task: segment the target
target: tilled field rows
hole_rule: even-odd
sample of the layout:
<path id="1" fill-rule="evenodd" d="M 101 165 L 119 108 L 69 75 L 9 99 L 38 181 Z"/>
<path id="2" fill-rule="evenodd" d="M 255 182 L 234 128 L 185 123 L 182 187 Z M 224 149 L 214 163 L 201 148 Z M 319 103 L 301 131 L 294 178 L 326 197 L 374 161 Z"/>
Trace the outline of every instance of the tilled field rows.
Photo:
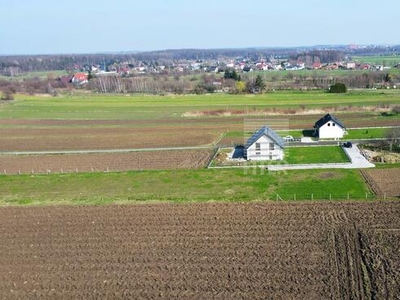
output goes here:
<path id="1" fill-rule="evenodd" d="M 224 130 L 220 131 L 210 126 L 206 127 L 188 128 L 171 127 L 167 128 L 73 128 L 54 128 L 38 129 L 30 128 L 20 129 L 0 128 L 0 152 L 15 151 L 31 151 L 72 150 L 119 149 L 177 147 L 208 145 L 216 141 Z"/>
<path id="2" fill-rule="evenodd" d="M 377 196 L 382 197 L 400 197 L 400 183 L 399 185 L 400 168 L 392 168 L 388 169 L 373 169 L 365 170 L 361 171 L 361 172 L 368 183 Z"/>
<path id="3" fill-rule="evenodd" d="M 205 167 L 210 158 L 211 151 L 207 150 L 172 150 L 170 151 L 150 151 L 140 152 L 118 153 L 94 154 L 74 154 L 52 155 L 0 155 L 0 174 L 4 174 L 53 173 L 90 172 L 139 170 L 188 169 L 200 168 Z"/>
<path id="4" fill-rule="evenodd" d="M 240 132 L 244 130 L 245 117 L 209 117 L 153 119 L 135 120 L 42 120 L 4 119 L 0 120 L 0 151 L 35 151 L 68 150 L 113 149 L 147 148 L 160 147 L 177 147 L 207 145 L 217 142 L 223 133 L 231 131 Z M 380 119 L 367 113 L 363 115 L 356 113 L 349 113 L 340 118 L 345 122 L 347 127 L 400 126 L 400 119 Z M 303 129 L 311 128 L 320 115 L 291 115 L 285 116 L 279 115 L 251 116 L 260 119 L 270 120 L 274 124 L 279 120 L 286 119 L 289 129 Z M 227 145 L 238 143 L 243 143 L 243 138 L 227 138 L 222 139 L 220 144 Z M 288 128 L 274 128 L 278 129 L 288 129 Z"/>
<path id="5" fill-rule="evenodd" d="M 393 296 L 400 289 L 398 256 L 400 220 L 400 202 L 340 203 L 255 203 L 235 203 L 167 204 L 124 206 L 76 207 L 2 207 L 0 211 L 0 299 L 352 299 L 369 299 L 372 292 L 380 299 Z M 381 269 L 372 263 L 379 263 L 385 267 Z"/>

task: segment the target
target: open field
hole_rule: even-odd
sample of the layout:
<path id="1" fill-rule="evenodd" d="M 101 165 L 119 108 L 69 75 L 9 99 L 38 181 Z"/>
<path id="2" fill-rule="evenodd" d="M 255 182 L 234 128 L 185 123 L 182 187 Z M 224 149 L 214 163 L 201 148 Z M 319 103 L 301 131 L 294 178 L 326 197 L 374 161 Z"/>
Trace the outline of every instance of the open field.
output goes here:
<path id="1" fill-rule="evenodd" d="M 0 175 L 0 205 L 33 205 L 131 203 L 146 201 L 171 201 L 175 202 L 196 201 L 229 201 L 277 200 L 277 195 L 284 200 L 294 200 L 365 199 L 367 194 L 369 200 L 374 198 L 357 170 L 334 169 L 318 170 L 296 170 L 281 172 L 269 172 L 263 168 L 254 167 L 246 169 L 231 169 L 217 170 L 213 169 L 187 170 L 111 172 L 88 173 L 12 175 Z"/>
<path id="2" fill-rule="evenodd" d="M 82 207 L 78 206 L 17 207 L 0 207 L 0 299 L 373 299 L 396 299 L 400 289 L 398 252 L 400 243 L 400 202 L 312 203 L 280 203 L 254 202 L 249 203 L 156 204 L 152 205 Z"/>
<path id="3" fill-rule="evenodd" d="M 108 95 L 84 93 L 76 95 L 53 97 L 17 95 L 15 101 L 8 105 L 0 105 L 0 119 L 65 119 L 76 120 L 80 119 L 105 120 L 116 119 L 133 120 L 153 118 L 179 117 L 183 115 L 195 115 L 209 111 L 237 110 L 242 113 L 250 114 L 259 109 L 270 109 L 270 112 L 282 113 L 285 109 L 288 114 L 291 110 L 318 109 L 334 111 L 366 107 L 382 107 L 400 103 L 400 90 L 367 90 L 363 91 L 354 91 L 344 94 L 333 94 L 322 91 L 309 91 L 305 92 L 295 91 L 284 91 L 253 95 L 238 95 L 220 94 L 198 95 L 175 95 L 165 96 L 143 95 Z"/>
<path id="4" fill-rule="evenodd" d="M 138 125 L 134 123 L 120 127 L 114 127 L 113 123 L 109 127 L 97 128 L 96 126 L 83 128 L 78 126 L 72 127 L 73 122 L 67 122 L 66 127 L 56 127 L 51 125 L 45 128 L 30 127 L 24 128 L 0 128 L 0 151 L 6 151 L 75 150 L 116 149 L 159 148 L 168 147 L 180 147 L 210 145 L 219 138 L 221 134 L 224 130 L 224 126 L 200 123 L 194 124 L 187 122 L 177 125 L 168 125 L 164 123 L 149 120 L 146 125 Z M 114 123 L 118 124 L 118 120 Z"/>
<path id="5" fill-rule="evenodd" d="M 319 118 L 327 112 L 333 113 L 348 127 L 400 126 L 400 116 L 382 113 L 390 111 L 390 105 L 400 104 L 400 91 L 393 90 L 383 91 L 368 90 L 341 95 L 334 95 L 323 92 L 276 92 L 257 95 L 228 95 L 224 94 L 151 96 L 147 95 L 103 95 L 84 93 L 54 97 L 18 95 L 15 101 L 0 105 L 0 151 L 30 151 L 113 149 L 150 148 L 157 147 L 180 147 L 218 144 L 227 145 L 242 143 L 240 132 L 243 132 L 246 119 L 262 119 L 269 120 L 286 119 L 289 128 L 273 128 L 295 130 L 310 129 Z M 240 134 L 232 136 L 232 131 Z"/>
<path id="6" fill-rule="evenodd" d="M 0 173 L 11 174 L 20 174 L 57 173 L 90 172 L 144 170 L 192 169 L 204 168 L 210 159 L 211 150 L 168 150 L 164 151 L 144 151 L 121 153 L 66 154 L 58 155 L 0 155 L 0 163 L 1 169 Z"/>
<path id="7" fill-rule="evenodd" d="M 354 56 L 352 57 L 354 61 L 364 63 L 370 63 L 370 64 L 386 66 L 392 67 L 400 63 L 400 56 L 396 56 L 396 55 L 391 56 L 387 55 L 388 56 Z"/>
<path id="8" fill-rule="evenodd" d="M 400 168 L 382 168 L 384 169 L 364 170 L 363 169 L 362 173 L 364 177 L 376 195 L 380 197 L 400 197 L 400 186 L 399 182 Z"/>
<path id="9" fill-rule="evenodd" d="M 238 140 L 243 143 L 242 133 L 247 119 L 286 120 L 290 130 L 309 129 L 325 112 L 333 112 L 348 127 L 383 126 L 400 126 L 400 116 L 381 113 L 390 111 L 390 105 L 400 105 L 400 92 L 395 90 L 381 91 L 353 91 L 345 95 L 334 95 L 322 92 L 276 92 L 257 95 L 170 95 L 166 96 L 77 94 L 68 96 L 52 97 L 18 95 L 15 101 L 0 105 L 0 152 L 129 149 L 169 147 L 215 146 L 232 145 Z M 202 201 L 211 200 L 238 201 L 274 199 L 278 193 L 284 199 L 319 199 L 364 199 L 368 190 L 357 171 L 337 171 L 287 172 L 278 176 L 259 173 L 267 171 L 260 169 L 255 170 L 256 175 L 244 174 L 243 170 L 230 170 L 214 172 L 203 170 L 190 171 L 184 170 L 174 173 L 153 172 L 104 174 L 58 174 L 70 170 L 96 171 L 136 169 L 170 169 L 174 163 L 176 168 L 187 168 L 204 165 L 206 158 L 200 150 L 198 158 L 187 152 L 180 157 L 178 161 L 168 155 L 164 159 L 154 152 L 150 163 L 142 154 L 121 155 L 53 156 L 45 157 L 50 160 L 45 162 L 43 157 L 0 157 L 0 173 L 30 172 L 34 169 L 34 176 L 2 176 L 0 196 L 3 204 L 16 203 L 95 203 L 124 202 L 160 199 L 176 201 Z M 36 169 L 57 174 L 38 176 Z M 176 180 L 174 176 L 183 180 Z"/>

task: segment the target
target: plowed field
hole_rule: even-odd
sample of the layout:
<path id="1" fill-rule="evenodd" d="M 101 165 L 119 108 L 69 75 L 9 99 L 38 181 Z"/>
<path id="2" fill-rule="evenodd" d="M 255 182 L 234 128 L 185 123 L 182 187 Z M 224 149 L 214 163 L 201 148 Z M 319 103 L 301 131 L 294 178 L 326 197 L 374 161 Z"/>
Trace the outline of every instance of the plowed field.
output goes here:
<path id="1" fill-rule="evenodd" d="M 222 134 L 229 131 L 240 132 L 244 130 L 244 117 L 204 117 L 130 120 L 51 120 L 17 119 L 0 119 L 0 151 L 40 151 L 61 150 L 120 149 L 164 147 L 178 147 L 208 145 L 219 140 Z M 385 126 L 400 126 L 400 119 L 394 118 L 378 118 L 376 115 L 350 113 L 338 116 L 348 127 Z M 302 129 L 312 128 L 319 115 L 273 115 L 255 117 L 269 120 L 277 120 L 288 119 L 288 123 L 289 129 Z M 229 145 L 236 143 L 243 143 L 243 138 L 227 138 L 223 139 L 220 144 Z M 288 129 L 288 128 L 274 128 L 278 129 Z"/>
<path id="2" fill-rule="evenodd" d="M 211 151 L 205 150 L 173 150 L 169 151 L 153 151 L 120 153 L 90 154 L 39 155 L 22 155 L 18 156 L 4 155 L 0 155 L 0 174 L 49 173 L 91 172 L 106 171 L 148 170 L 179 169 L 191 169 L 205 167 L 210 158 Z"/>
<path id="3" fill-rule="evenodd" d="M 128 206 L 68 207 L 4 207 L 0 209 L 0 299 L 397 299 L 400 286 L 400 266 L 398 257 L 400 241 L 400 202 L 340 203 L 254 203 L 161 204 Z"/>
<path id="4" fill-rule="evenodd" d="M 375 169 L 365 170 L 361 171 L 364 177 L 370 186 L 377 196 L 382 197 L 400 197 L 400 186 L 399 184 L 400 168 L 391 168 L 389 169 Z"/>

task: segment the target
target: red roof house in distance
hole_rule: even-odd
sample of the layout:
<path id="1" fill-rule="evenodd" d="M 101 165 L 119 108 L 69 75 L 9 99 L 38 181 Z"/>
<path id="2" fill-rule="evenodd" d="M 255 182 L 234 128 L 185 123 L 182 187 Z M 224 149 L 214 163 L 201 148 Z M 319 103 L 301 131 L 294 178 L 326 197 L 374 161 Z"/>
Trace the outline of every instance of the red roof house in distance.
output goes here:
<path id="1" fill-rule="evenodd" d="M 77 73 L 72 77 L 71 82 L 74 84 L 83 84 L 88 83 L 88 75 L 84 73 Z"/>

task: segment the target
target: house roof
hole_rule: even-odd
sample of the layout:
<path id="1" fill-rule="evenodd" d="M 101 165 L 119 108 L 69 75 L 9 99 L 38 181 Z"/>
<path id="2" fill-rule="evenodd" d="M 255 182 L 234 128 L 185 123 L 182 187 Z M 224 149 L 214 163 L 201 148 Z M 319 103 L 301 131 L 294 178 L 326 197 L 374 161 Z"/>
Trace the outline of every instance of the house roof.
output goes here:
<path id="1" fill-rule="evenodd" d="M 335 123 L 343 128 L 345 128 L 345 127 L 337 118 L 332 115 L 331 115 L 328 113 L 316 122 L 315 123 L 314 128 L 319 128 L 321 127 L 328 122 L 331 121 L 335 122 Z"/>
<path id="2" fill-rule="evenodd" d="M 263 127 L 256 131 L 248 140 L 246 144 L 246 149 L 248 148 L 258 140 L 261 136 L 265 135 L 269 137 L 271 139 L 279 146 L 282 148 L 284 148 L 284 141 L 282 137 L 280 136 L 273 130 L 267 126 L 263 126 Z"/>
<path id="3" fill-rule="evenodd" d="M 73 77 L 72 79 L 75 80 L 80 81 L 84 81 L 88 80 L 88 75 L 84 73 L 76 73 Z"/>

